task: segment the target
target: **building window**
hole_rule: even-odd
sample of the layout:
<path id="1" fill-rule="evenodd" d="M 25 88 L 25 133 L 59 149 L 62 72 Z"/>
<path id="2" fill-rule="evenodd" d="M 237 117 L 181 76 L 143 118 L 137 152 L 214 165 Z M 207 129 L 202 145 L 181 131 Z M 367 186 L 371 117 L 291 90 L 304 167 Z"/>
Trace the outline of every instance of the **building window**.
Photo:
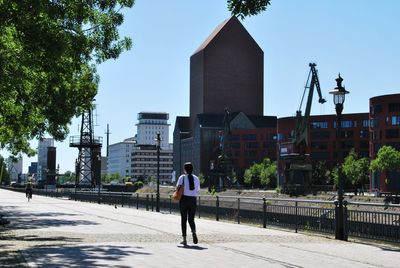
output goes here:
<path id="1" fill-rule="evenodd" d="M 310 123 L 310 127 L 314 129 L 317 128 L 328 128 L 328 122 L 324 121 L 326 122 L 312 122 Z"/>
<path id="2" fill-rule="evenodd" d="M 382 112 L 382 105 L 378 104 L 378 105 L 371 106 L 370 109 L 370 113 L 373 115 L 378 114 Z"/>
<path id="3" fill-rule="evenodd" d="M 259 147 L 259 143 L 257 142 L 247 142 L 249 143 L 245 143 L 247 144 L 245 145 L 247 149 L 255 149 Z"/>
<path id="4" fill-rule="evenodd" d="M 256 134 L 246 134 L 242 136 L 242 139 L 245 140 L 251 141 L 256 140 L 257 137 Z"/>
<path id="5" fill-rule="evenodd" d="M 329 139 L 329 132 L 327 131 L 312 131 L 310 134 L 310 138 L 313 140 L 320 140 Z"/>
<path id="6" fill-rule="evenodd" d="M 328 144 L 326 143 L 313 143 L 312 141 L 311 146 L 312 149 L 322 150 L 326 150 L 328 146 Z"/>
<path id="7" fill-rule="evenodd" d="M 400 116 L 392 116 L 392 120 L 390 121 L 392 121 L 392 125 L 400 125 Z"/>
<path id="8" fill-rule="evenodd" d="M 370 120 L 370 127 L 374 128 L 379 126 L 379 119 L 378 118 L 374 118 Z"/>
<path id="9" fill-rule="evenodd" d="M 389 103 L 389 104 L 388 108 L 389 112 L 400 112 L 400 103 Z"/>
<path id="10" fill-rule="evenodd" d="M 392 139 L 399 138 L 399 129 L 387 129 L 385 135 L 386 139 Z"/>
<path id="11" fill-rule="evenodd" d="M 365 139 L 369 138 L 369 131 L 367 130 L 360 130 L 360 138 L 365 138 Z"/>
<path id="12" fill-rule="evenodd" d="M 357 126 L 356 121 L 346 120 L 342 120 L 341 123 L 341 127 L 344 128 L 350 128 L 355 127 Z"/>
<path id="13" fill-rule="evenodd" d="M 362 121 L 362 126 L 365 127 L 369 127 L 370 123 L 369 125 L 369 120 L 367 119 Z"/>

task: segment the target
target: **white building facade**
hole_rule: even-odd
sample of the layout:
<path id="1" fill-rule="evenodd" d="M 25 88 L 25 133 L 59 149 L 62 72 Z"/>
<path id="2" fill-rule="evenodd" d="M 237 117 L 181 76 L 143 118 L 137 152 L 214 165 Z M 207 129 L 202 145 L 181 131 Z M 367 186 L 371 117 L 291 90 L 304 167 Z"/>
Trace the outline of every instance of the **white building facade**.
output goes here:
<path id="1" fill-rule="evenodd" d="M 134 150 L 132 154 L 132 177 L 142 179 L 147 182 L 151 181 L 155 181 L 157 177 L 157 168 L 158 164 L 157 159 L 157 147 L 154 145 L 137 145 Z M 161 184 L 171 184 L 173 181 L 172 175 L 173 167 L 173 152 L 172 148 L 160 149 L 159 168 L 159 176 Z"/>
<path id="2" fill-rule="evenodd" d="M 10 181 L 14 181 L 20 183 L 22 179 L 23 159 L 21 155 L 18 155 L 18 157 L 9 157 L 6 162 L 7 164 L 7 169 L 9 173 L 10 177 Z"/>
<path id="3" fill-rule="evenodd" d="M 136 124 L 137 128 L 137 145 L 155 145 L 156 141 L 157 133 L 160 133 L 161 143 L 161 149 L 170 149 L 169 140 L 169 128 L 170 124 L 168 123 L 169 115 L 168 113 L 154 112 L 140 112 L 138 115 L 138 123 Z"/>
<path id="4" fill-rule="evenodd" d="M 108 149 L 109 153 L 107 160 L 107 174 L 110 175 L 117 173 L 123 178 L 127 176 L 132 176 L 131 171 L 131 155 L 136 143 L 132 137 L 121 142 L 109 145 Z"/>

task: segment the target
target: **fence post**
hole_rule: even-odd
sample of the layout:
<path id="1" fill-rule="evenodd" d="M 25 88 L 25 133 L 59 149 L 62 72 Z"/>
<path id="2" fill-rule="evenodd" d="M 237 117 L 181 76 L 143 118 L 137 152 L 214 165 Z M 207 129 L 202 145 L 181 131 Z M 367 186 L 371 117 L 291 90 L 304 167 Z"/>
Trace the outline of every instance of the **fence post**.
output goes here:
<path id="1" fill-rule="evenodd" d="M 173 196 L 169 195 L 169 211 L 171 215 L 172 213 L 172 197 Z"/>
<path id="2" fill-rule="evenodd" d="M 298 231 L 298 203 L 299 202 L 295 201 L 295 233 L 299 232 Z"/>
<path id="3" fill-rule="evenodd" d="M 125 206 L 124 205 L 124 196 L 122 190 L 121 192 L 121 207 Z"/>
<path id="4" fill-rule="evenodd" d="M 343 218 L 344 224 L 343 222 L 344 228 L 344 241 L 348 241 L 348 219 L 347 215 L 348 217 L 347 201 L 345 200 L 343 201 L 344 209 L 343 213 L 344 213 Z"/>
<path id="5" fill-rule="evenodd" d="M 109 192 L 109 204 L 110 206 L 112 202 L 111 201 L 111 192 Z"/>
<path id="6" fill-rule="evenodd" d="M 216 221 L 219 221 L 219 196 L 216 196 Z"/>
<path id="7" fill-rule="evenodd" d="M 154 201 L 153 194 L 151 194 L 151 211 L 154 211 Z"/>
<path id="8" fill-rule="evenodd" d="M 149 200 L 149 194 L 146 194 L 146 211 L 149 211 L 149 204 L 148 206 Z"/>
<path id="9" fill-rule="evenodd" d="M 200 218 L 200 212 L 201 200 L 199 195 L 198 198 L 198 210 L 197 208 L 198 212 L 198 218 Z"/>
<path id="10" fill-rule="evenodd" d="M 137 193 L 137 198 L 136 207 L 138 211 L 139 208 L 139 193 Z"/>
<path id="11" fill-rule="evenodd" d="M 239 225 L 240 223 L 240 198 L 238 198 L 238 208 L 237 221 Z"/>
<path id="12" fill-rule="evenodd" d="M 263 228 L 266 228 L 266 199 L 264 196 L 263 201 Z"/>

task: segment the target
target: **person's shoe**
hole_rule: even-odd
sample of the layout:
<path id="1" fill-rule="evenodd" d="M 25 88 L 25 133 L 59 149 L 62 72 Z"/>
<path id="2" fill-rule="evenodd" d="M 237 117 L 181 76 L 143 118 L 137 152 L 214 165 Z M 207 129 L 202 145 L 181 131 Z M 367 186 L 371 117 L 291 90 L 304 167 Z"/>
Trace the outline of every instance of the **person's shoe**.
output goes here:
<path id="1" fill-rule="evenodd" d="M 198 243 L 198 239 L 196 233 L 194 233 L 192 234 L 193 238 L 193 243 L 196 244 Z"/>
<path id="2" fill-rule="evenodd" d="M 185 246 L 187 245 L 187 243 L 186 236 L 183 236 L 183 239 L 181 243 L 179 243 Z"/>

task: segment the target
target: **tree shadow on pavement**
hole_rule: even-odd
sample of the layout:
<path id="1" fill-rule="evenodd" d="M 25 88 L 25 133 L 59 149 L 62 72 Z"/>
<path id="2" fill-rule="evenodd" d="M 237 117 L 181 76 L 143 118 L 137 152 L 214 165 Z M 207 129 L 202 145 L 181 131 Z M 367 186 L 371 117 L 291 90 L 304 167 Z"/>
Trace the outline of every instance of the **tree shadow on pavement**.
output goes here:
<path id="1" fill-rule="evenodd" d="M 32 211 L 33 212 L 20 211 L 15 208 L 11 206 L 6 207 L 2 207 L 2 212 L 7 218 L 11 222 L 10 227 L 15 230 L 23 230 L 30 229 L 28 230 L 36 229 L 52 227 L 67 226 L 90 225 L 97 225 L 98 223 L 91 221 L 84 220 L 78 219 L 75 220 L 72 218 L 81 216 L 83 214 L 75 213 L 59 213 L 49 212 L 45 213 Z M 67 220 L 66 217 L 71 218 Z"/>
<path id="2" fill-rule="evenodd" d="M 39 267 L 111 267 L 126 268 L 130 267 L 124 258 L 133 255 L 153 255 L 147 252 L 141 247 L 120 246 L 96 245 L 55 245 L 53 246 L 43 245 L 41 246 L 36 246 L 22 251 L 23 254 L 28 262 L 34 262 Z"/>
<path id="3" fill-rule="evenodd" d="M 28 265 L 26 264 L 24 259 L 20 252 L 14 249 L 12 245 L 6 244 L 1 244 L 0 247 L 1 247 L 0 252 L 0 266 L 6 268 L 10 267 L 14 268 L 21 267 L 28 267 Z"/>

